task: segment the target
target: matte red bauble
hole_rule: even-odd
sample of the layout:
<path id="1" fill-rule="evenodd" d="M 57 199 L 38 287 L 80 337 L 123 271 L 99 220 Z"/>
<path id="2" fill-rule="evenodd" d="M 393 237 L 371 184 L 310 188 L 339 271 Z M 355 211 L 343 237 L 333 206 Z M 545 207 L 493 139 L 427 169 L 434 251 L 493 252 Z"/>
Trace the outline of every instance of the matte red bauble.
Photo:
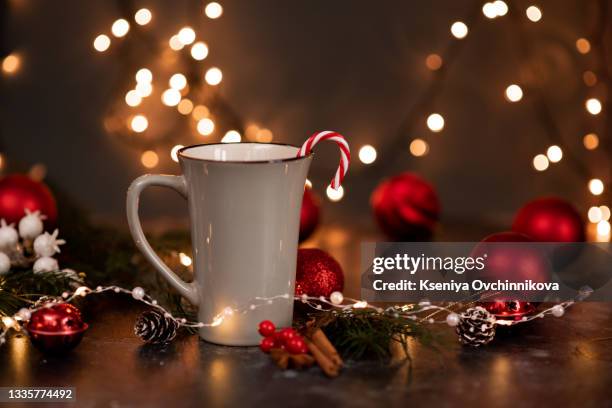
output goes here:
<path id="1" fill-rule="evenodd" d="M 48 187 L 43 183 L 34 180 L 24 175 L 10 175 L 0 179 L 0 218 L 5 219 L 7 223 L 18 223 L 21 218 L 24 217 L 26 208 L 32 211 L 38 210 L 48 218 L 44 222 L 49 226 L 55 225 L 57 218 L 57 208 L 55 200 Z"/>
<path id="2" fill-rule="evenodd" d="M 304 192 L 301 209 L 300 221 L 299 240 L 300 242 L 307 239 L 314 231 L 319 224 L 320 214 L 320 201 L 317 195 L 310 189 L 306 188 Z"/>
<path id="3" fill-rule="evenodd" d="M 298 249 L 295 294 L 300 295 L 305 294 L 311 296 L 320 296 L 329 297 L 332 292 L 337 291 L 342 291 L 344 286 L 344 273 L 339 263 L 327 253 L 319 249 Z"/>
<path id="4" fill-rule="evenodd" d="M 583 242 L 585 239 L 585 226 L 578 212 L 573 205 L 566 201 L 558 198 L 549 197 L 547 198 L 540 198 L 530 202 L 525 205 L 518 211 L 513 224 L 512 229 L 517 232 L 522 233 L 540 242 Z"/>
<path id="5" fill-rule="evenodd" d="M 492 282 L 509 280 L 511 282 L 521 282 L 528 280 L 535 282 L 548 282 L 550 275 L 550 266 L 545 252 L 541 247 L 526 245 L 499 245 L 499 243 L 529 243 L 534 241 L 528 236 L 514 232 L 503 232 L 487 236 L 472 252 L 472 256 L 477 257 L 486 256 L 485 269 L 479 273 L 478 278 L 486 282 Z M 534 302 L 522 301 L 514 299 L 510 296 L 490 296 L 485 294 L 487 301 L 481 303 L 488 311 L 499 319 L 516 320 L 534 312 L 536 307 Z"/>
<path id="6" fill-rule="evenodd" d="M 46 353 L 60 353 L 70 350 L 78 345 L 88 327 L 83 321 L 79 310 L 71 304 L 63 303 L 42 308 L 32 313 L 31 317 L 26 327 L 32 342 L 37 348 Z"/>
<path id="7" fill-rule="evenodd" d="M 440 206 L 437 194 L 432 185 L 413 173 L 405 172 L 382 182 L 373 192 L 370 200 L 375 219 L 383 232 L 391 239 L 397 241 L 409 241 L 428 240 L 432 235 L 440 214 Z"/>

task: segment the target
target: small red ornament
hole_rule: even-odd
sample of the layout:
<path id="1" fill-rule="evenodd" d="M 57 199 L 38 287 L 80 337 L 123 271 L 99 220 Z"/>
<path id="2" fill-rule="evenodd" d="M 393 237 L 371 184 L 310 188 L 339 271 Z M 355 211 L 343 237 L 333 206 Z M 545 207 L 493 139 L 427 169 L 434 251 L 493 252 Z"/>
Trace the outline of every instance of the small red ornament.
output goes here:
<path id="1" fill-rule="evenodd" d="M 559 198 L 551 197 L 535 199 L 523 206 L 518 212 L 514 220 L 512 228 L 515 231 L 526 235 L 539 242 L 583 242 L 585 239 L 585 227 L 583 221 L 578 212 L 572 204 Z"/>
<path id="2" fill-rule="evenodd" d="M 271 349 L 275 347 L 276 342 L 273 336 L 268 336 L 270 337 L 265 337 L 261 340 L 260 344 L 260 348 L 263 352 L 268 353 Z"/>
<path id="3" fill-rule="evenodd" d="M 286 345 L 291 339 L 295 338 L 300 335 L 293 329 L 291 328 L 283 328 L 280 332 L 279 336 Z"/>
<path id="4" fill-rule="evenodd" d="M 397 241 L 416 241 L 430 239 L 440 215 L 440 205 L 437 194 L 432 185 L 413 173 L 405 172 L 384 181 L 373 191 L 370 202 L 376 221 L 384 233 L 391 239 Z"/>
<path id="5" fill-rule="evenodd" d="M 83 322 L 80 311 L 72 305 L 67 303 L 61 303 L 42 308 L 32 313 L 30 321 L 25 325 L 33 344 L 43 352 L 52 353 L 60 353 L 70 350 L 78 345 L 88 327 L 86 323 Z"/>
<path id="6" fill-rule="evenodd" d="M 319 224 L 320 216 L 320 199 L 310 188 L 306 188 L 304 192 L 301 209 L 300 219 L 299 242 L 306 240 L 314 231 Z"/>
<path id="7" fill-rule="evenodd" d="M 332 292 L 337 291 L 342 291 L 344 284 L 344 273 L 339 263 L 327 253 L 319 249 L 308 248 L 310 249 L 298 249 L 295 292 L 298 296 L 304 294 L 311 296 L 320 296 L 329 297 Z"/>
<path id="8" fill-rule="evenodd" d="M 261 335 L 265 337 L 272 336 L 275 334 L 276 327 L 275 326 L 270 320 L 265 320 L 261 322 L 260 321 L 258 331 Z"/>
<path id="9" fill-rule="evenodd" d="M 504 232 L 491 235 L 482 240 L 472 253 L 473 258 L 486 255 L 485 269 L 481 273 L 480 279 L 486 281 L 508 280 L 512 282 L 521 282 L 525 280 L 531 280 L 535 282 L 548 282 L 550 275 L 550 266 L 541 248 L 526 245 L 506 246 L 494 244 L 499 243 L 529 243 L 534 241 L 529 237 L 515 232 Z M 502 296 L 486 298 L 491 300 L 480 304 L 498 319 L 517 320 L 534 312 L 536 308 L 535 302 L 521 301 Z"/>
<path id="10" fill-rule="evenodd" d="M 21 218 L 25 215 L 26 208 L 32 211 L 38 210 L 48 218 L 44 222 L 49 226 L 55 225 L 57 218 L 57 208 L 55 200 L 48 187 L 42 182 L 35 181 L 24 175 L 10 175 L 0 179 L 0 218 L 5 219 L 7 223 L 18 223 Z"/>
<path id="11" fill-rule="evenodd" d="M 292 354 L 298 354 L 302 353 L 306 345 L 305 341 L 304 340 L 301 336 L 297 335 L 296 336 L 288 340 L 285 345 L 288 352 Z"/>

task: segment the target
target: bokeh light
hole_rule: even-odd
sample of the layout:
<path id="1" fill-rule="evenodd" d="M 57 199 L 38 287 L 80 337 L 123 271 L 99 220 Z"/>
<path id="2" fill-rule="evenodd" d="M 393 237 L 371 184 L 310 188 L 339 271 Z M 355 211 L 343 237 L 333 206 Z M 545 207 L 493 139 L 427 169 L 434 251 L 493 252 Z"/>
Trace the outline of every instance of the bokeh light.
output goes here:
<path id="1" fill-rule="evenodd" d="M 149 83 L 151 82 L 153 78 L 153 74 L 152 73 L 149 69 L 145 68 L 140 68 L 137 72 L 135 76 L 137 83 L 146 82 L 144 83 Z"/>
<path id="2" fill-rule="evenodd" d="M 184 45 L 188 45 L 194 42 L 196 37 L 195 31 L 190 27 L 186 26 L 188 27 L 184 27 L 178 32 L 177 36 L 179 41 Z"/>
<path id="3" fill-rule="evenodd" d="M 178 162 L 178 151 L 185 146 L 178 144 L 177 143 L 171 150 L 170 154 L 171 158 L 174 162 Z"/>
<path id="4" fill-rule="evenodd" d="M 143 152 L 141 156 L 141 162 L 144 167 L 148 168 L 152 168 L 156 167 L 159 162 L 159 158 L 156 152 L 151 150 L 150 150 Z"/>
<path id="5" fill-rule="evenodd" d="M 21 61 L 20 57 L 16 54 L 10 54 L 2 60 L 2 71 L 7 74 L 11 75 L 17 72 L 21 65 Z"/>
<path id="6" fill-rule="evenodd" d="M 179 253 L 179 258 L 180 262 L 183 266 L 188 267 L 192 265 L 192 258 L 190 257 L 186 254 L 182 252 Z"/>
<path id="7" fill-rule="evenodd" d="M 215 126 L 213 121 L 209 118 L 206 118 L 199 120 L 197 124 L 197 132 L 204 136 L 207 136 L 213 133 Z"/>
<path id="8" fill-rule="evenodd" d="M 553 163 L 557 163 L 558 162 L 562 159 L 563 155 L 562 149 L 559 146 L 555 145 L 551 145 L 547 150 L 547 156 L 549 161 Z"/>
<path id="9" fill-rule="evenodd" d="M 434 132 L 439 132 L 443 130 L 445 123 L 444 119 L 442 115 L 438 113 L 433 113 L 428 116 L 428 117 L 426 122 L 429 129 Z"/>
<path id="10" fill-rule="evenodd" d="M 597 134 L 593 133 L 589 133 L 583 137 L 583 141 L 584 147 L 588 150 L 592 150 L 596 149 L 599 145 L 599 138 Z"/>
<path id="11" fill-rule="evenodd" d="M 177 109 L 181 115 L 189 115 L 193 110 L 193 103 L 190 99 L 184 98 L 179 103 L 177 107 Z"/>
<path id="12" fill-rule="evenodd" d="M 239 132 L 235 130 L 231 130 L 227 132 L 226 133 L 221 140 L 222 143 L 237 143 L 241 141 L 241 136 Z"/>
<path id="13" fill-rule="evenodd" d="M 192 115 L 195 120 L 198 121 L 205 118 L 209 116 L 210 112 L 208 108 L 206 106 L 202 105 L 198 105 L 193 108 L 193 110 Z"/>
<path id="14" fill-rule="evenodd" d="M 458 22 L 454 22 L 451 26 L 451 32 L 454 37 L 458 39 L 462 39 L 466 37 L 468 33 L 468 28 L 466 24 L 460 21 L 456 21 Z"/>
<path id="15" fill-rule="evenodd" d="M 222 7 L 219 3 L 215 2 L 211 2 L 206 5 L 204 11 L 206 16 L 211 19 L 216 19 L 220 17 L 221 16 L 223 12 L 223 8 Z"/>
<path id="16" fill-rule="evenodd" d="M 429 146 L 428 146 L 427 142 L 422 139 L 418 138 L 415 138 L 410 144 L 409 149 L 411 154 L 416 157 L 421 157 L 427 154 L 429 150 Z"/>
<path id="17" fill-rule="evenodd" d="M 601 236 L 607 236 L 609 235 L 611 230 L 611 226 L 609 222 L 604 220 L 603 220 L 597 223 L 597 234 Z"/>
<path id="18" fill-rule="evenodd" d="M 126 93 L 125 97 L 125 101 L 128 106 L 134 107 L 140 105 L 140 104 L 142 100 L 141 96 L 135 91 L 137 90 L 131 90 Z"/>
<path id="19" fill-rule="evenodd" d="M 149 23 L 152 19 L 152 14 L 150 10 L 146 8 L 141 8 L 136 12 L 134 16 L 135 22 L 139 25 L 145 25 Z"/>
<path id="20" fill-rule="evenodd" d="M 538 171 L 542 171 L 546 170 L 549 166 L 549 161 L 546 155 L 542 154 L 539 154 L 534 157 L 533 162 L 533 167 Z"/>
<path id="21" fill-rule="evenodd" d="M 262 143 L 268 143 L 272 141 L 273 139 L 273 134 L 271 130 L 264 128 L 258 130 L 256 136 L 256 141 Z"/>
<path id="22" fill-rule="evenodd" d="M 140 133 L 144 132 L 148 127 L 149 124 L 147 119 L 144 115 L 138 114 L 140 115 L 136 115 L 131 119 L 130 124 L 131 129 L 135 132 Z"/>
<path id="23" fill-rule="evenodd" d="M 533 22 L 537 22 L 541 20 L 542 16 L 542 11 L 536 6 L 532 5 L 526 9 L 526 15 L 529 20 Z"/>
<path id="24" fill-rule="evenodd" d="M 178 105 L 181 99 L 181 95 L 179 91 L 173 88 L 165 90 L 162 94 L 162 103 L 167 106 L 174 106 Z"/>
<path id="25" fill-rule="evenodd" d="M 118 38 L 123 37 L 129 32 L 130 26 L 128 21 L 124 19 L 118 19 L 112 24 L 111 31 L 114 36 Z"/>
<path id="26" fill-rule="evenodd" d="M 326 194 L 330 201 L 334 202 L 338 202 L 339 201 L 343 198 L 344 194 L 344 190 L 342 186 L 339 186 L 338 190 L 335 190 L 329 185 L 326 190 Z"/>
<path id="27" fill-rule="evenodd" d="M 205 74 L 205 80 L 209 85 L 214 86 L 215 86 L 221 83 L 222 79 L 222 73 L 220 69 L 215 67 L 211 67 L 213 68 L 208 69 Z"/>
<path id="28" fill-rule="evenodd" d="M 576 42 L 576 47 L 578 51 L 582 54 L 586 54 L 590 51 L 591 47 L 590 43 L 587 39 L 583 38 L 579 38 Z"/>
<path id="29" fill-rule="evenodd" d="M 198 41 L 200 42 L 196 42 L 191 48 L 191 51 L 190 51 L 192 58 L 199 61 L 204 60 L 207 56 L 209 51 L 207 46 L 204 42 Z"/>
<path id="30" fill-rule="evenodd" d="M 441 68 L 442 64 L 442 59 L 439 54 L 432 53 L 434 54 L 429 54 L 426 58 L 425 63 L 427 68 L 433 71 L 435 71 Z"/>
<path id="31" fill-rule="evenodd" d="M 587 214 L 588 218 L 591 223 L 597 223 L 602 220 L 602 213 L 600 208 L 595 206 L 591 206 L 593 207 L 590 207 Z"/>
<path id="32" fill-rule="evenodd" d="M 174 35 L 170 38 L 169 42 L 169 45 L 172 50 L 177 51 L 181 50 L 184 46 L 184 43 L 179 39 L 178 35 Z"/>
<path id="33" fill-rule="evenodd" d="M 186 87 L 187 83 L 187 79 L 184 75 L 180 73 L 175 73 L 177 74 L 172 75 L 170 79 L 169 80 L 169 86 L 173 89 L 180 90 Z"/>
<path id="34" fill-rule="evenodd" d="M 609 221 L 611 216 L 611 211 L 609 207 L 605 205 L 603 205 L 599 207 L 599 208 L 601 212 L 601 219 L 607 221 Z"/>
<path id="35" fill-rule="evenodd" d="M 583 81 L 587 86 L 592 87 L 596 85 L 597 83 L 597 77 L 595 73 L 589 70 L 588 70 L 583 73 Z"/>
<path id="36" fill-rule="evenodd" d="M 505 92 L 505 96 L 508 101 L 513 102 L 517 102 L 521 100 L 523 96 L 523 92 L 520 86 L 515 84 L 511 84 L 506 88 Z"/>
<path id="37" fill-rule="evenodd" d="M 601 179 L 596 178 L 589 180 L 588 186 L 589 190 L 592 194 L 597 196 L 602 194 L 604 190 L 604 185 Z"/>
<path id="38" fill-rule="evenodd" d="M 373 163 L 376 159 L 377 155 L 377 151 L 376 150 L 373 146 L 369 145 L 364 145 L 359 149 L 358 156 L 361 162 L 365 164 L 369 164 Z"/>
<path id="39" fill-rule="evenodd" d="M 107 51 L 111 44 L 111 40 L 108 36 L 104 34 L 100 34 L 94 39 L 93 46 L 96 51 L 101 52 Z"/>
<path id="40" fill-rule="evenodd" d="M 153 90 L 152 84 L 149 82 L 140 82 L 136 84 L 135 90 L 138 95 L 144 98 L 150 96 Z"/>
<path id="41" fill-rule="evenodd" d="M 599 114 L 602 110 L 602 105 L 600 101 L 596 98 L 590 98 L 585 102 L 585 106 L 587 110 L 590 114 L 595 115 Z"/>

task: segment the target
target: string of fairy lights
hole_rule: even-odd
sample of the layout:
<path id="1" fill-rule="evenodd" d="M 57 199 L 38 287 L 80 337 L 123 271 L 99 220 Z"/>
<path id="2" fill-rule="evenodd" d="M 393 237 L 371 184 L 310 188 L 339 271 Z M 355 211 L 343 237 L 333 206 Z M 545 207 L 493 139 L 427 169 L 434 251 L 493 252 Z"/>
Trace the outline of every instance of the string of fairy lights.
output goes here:
<path id="1" fill-rule="evenodd" d="M 208 106 L 197 103 L 189 96 L 191 84 L 184 72 L 174 72 L 168 79 L 167 86 L 160 94 L 159 101 L 165 106 L 175 108 L 179 114 L 193 118 L 195 133 L 204 140 L 217 131 L 218 125 Z M 150 68 L 143 67 L 136 70 L 134 86 L 124 94 L 125 105 L 135 111 L 129 115 L 125 127 L 135 135 L 144 134 L 152 125 L 152 117 L 138 110 L 154 95 L 154 74 Z M 100 53 L 108 52 L 116 43 L 120 43 L 132 31 L 132 24 L 142 27 L 148 26 L 154 19 L 153 11 L 148 8 L 139 8 L 131 17 L 132 22 L 125 18 L 119 18 L 110 25 L 110 32 L 97 35 L 92 42 L 93 49 Z M 197 63 L 207 59 L 210 53 L 209 45 L 198 38 L 196 31 L 191 26 L 183 26 L 167 40 L 167 49 L 176 52 L 185 52 Z M 270 143 L 273 139 L 273 131 L 255 124 L 248 124 L 242 129 L 226 129 L 220 140 L 225 143 L 235 143 L 244 140 Z M 595 241 L 609 241 L 611 228 L 610 221 L 611 213 L 609 205 L 602 203 L 589 207 L 587 218 L 595 228 Z M 543 172 L 564 159 L 564 145 L 552 144 L 534 155 L 531 163 L 535 171 Z M 492 20 L 504 17 L 512 11 L 504 0 L 497 0 L 482 4 L 481 11 L 485 18 Z M 22 55 L 18 52 L 12 52 L 2 58 L 1 69 L 5 77 L 17 75 L 22 67 Z M 595 200 L 602 198 L 609 182 L 602 175 L 595 175 L 586 181 L 587 190 Z M 446 122 L 442 113 L 433 111 L 425 114 L 424 121 L 428 130 L 433 133 L 444 132 Z M 519 83 L 510 83 L 505 88 L 502 95 L 508 103 L 521 103 L 527 91 Z M 596 118 L 604 111 L 604 104 L 598 95 L 588 95 L 583 106 L 587 115 Z M 424 137 L 417 137 L 410 140 L 408 150 L 413 157 L 425 157 L 431 148 Z M 217 87 L 223 82 L 223 71 L 218 67 L 212 66 L 203 71 L 203 82 L 209 87 Z M 359 147 L 357 155 L 361 163 L 366 166 L 374 164 L 379 155 L 374 145 L 366 144 Z M 147 169 L 155 168 L 160 162 L 160 152 L 153 147 L 140 152 L 140 162 Z M 449 32 L 454 40 L 461 41 L 468 37 L 470 28 L 466 22 L 457 20 L 450 23 Z M 445 65 L 445 57 L 436 53 L 427 54 L 424 62 L 427 69 L 433 72 L 439 71 Z M 217 2 L 203 3 L 203 15 L 212 20 L 219 19 L 223 14 L 223 6 Z M 541 22 L 544 16 L 541 6 L 533 4 L 524 9 L 524 17 L 528 22 L 535 23 Z M 589 89 L 606 84 L 599 80 L 596 69 L 586 69 L 582 75 L 582 80 Z M 600 136 L 594 132 L 588 132 L 582 138 L 582 144 L 587 151 L 594 151 L 600 148 Z M 593 53 L 594 47 L 588 38 L 582 37 L 575 40 L 575 51 L 584 56 Z M 340 201 L 344 195 L 344 189 L 335 190 L 328 188 L 326 192 L 329 201 Z M 184 145 L 176 144 L 168 148 L 169 157 L 174 161 L 178 161 L 176 153 Z"/>

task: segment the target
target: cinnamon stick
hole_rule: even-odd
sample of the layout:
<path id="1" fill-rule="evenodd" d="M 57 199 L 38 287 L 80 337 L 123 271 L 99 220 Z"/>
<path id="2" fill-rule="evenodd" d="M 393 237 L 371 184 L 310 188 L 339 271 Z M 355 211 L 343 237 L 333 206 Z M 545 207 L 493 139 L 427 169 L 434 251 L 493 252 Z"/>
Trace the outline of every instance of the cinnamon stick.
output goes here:
<path id="1" fill-rule="evenodd" d="M 309 350 L 319 366 L 325 374 L 329 377 L 336 377 L 339 373 L 339 366 L 333 362 L 330 358 L 325 355 L 318 346 L 309 339 L 305 339 L 307 345 Z"/>
<path id="2" fill-rule="evenodd" d="M 290 359 L 291 364 L 294 368 L 298 368 L 298 369 L 311 367 L 315 362 L 315 359 L 311 356 L 307 354 L 298 354 L 296 355 L 290 355 L 289 359 Z"/>
<path id="3" fill-rule="evenodd" d="M 340 367 L 344 366 L 343 365 L 343 361 L 340 356 L 338 352 L 321 329 L 319 328 L 314 331 L 311 337 L 312 341 L 332 362 Z"/>
<path id="4" fill-rule="evenodd" d="M 273 361 L 275 362 L 278 367 L 284 370 L 288 368 L 289 359 L 289 355 L 285 350 L 278 348 L 274 348 L 270 350 L 270 355 Z"/>

